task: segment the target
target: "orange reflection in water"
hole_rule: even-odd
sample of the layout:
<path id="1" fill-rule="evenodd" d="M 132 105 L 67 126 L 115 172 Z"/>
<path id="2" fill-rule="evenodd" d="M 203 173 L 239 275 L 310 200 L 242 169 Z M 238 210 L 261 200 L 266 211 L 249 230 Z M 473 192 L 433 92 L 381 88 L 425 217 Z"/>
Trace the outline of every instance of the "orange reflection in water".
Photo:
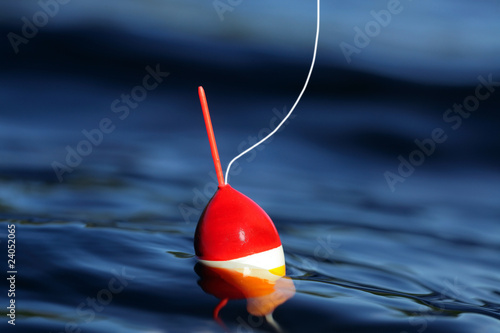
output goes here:
<path id="1" fill-rule="evenodd" d="M 221 308 L 225 306 L 229 299 L 247 299 L 247 311 L 251 314 L 257 316 L 266 316 L 272 313 L 274 309 L 292 297 L 295 293 L 295 287 L 292 280 L 288 277 L 273 274 L 267 270 L 248 266 L 236 267 L 232 269 L 208 266 L 198 262 L 195 267 L 195 271 L 200 277 L 198 283 L 205 292 L 213 295 L 222 300 L 214 309 L 214 318 L 218 320 L 218 314 Z"/>

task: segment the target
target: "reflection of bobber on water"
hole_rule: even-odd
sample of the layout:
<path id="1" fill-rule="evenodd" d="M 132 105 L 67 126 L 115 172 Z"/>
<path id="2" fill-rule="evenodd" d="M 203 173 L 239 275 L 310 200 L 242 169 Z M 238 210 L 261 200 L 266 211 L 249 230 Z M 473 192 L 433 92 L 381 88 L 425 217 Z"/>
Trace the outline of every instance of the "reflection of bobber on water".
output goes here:
<path id="1" fill-rule="evenodd" d="M 233 268 L 231 269 L 207 266 L 199 262 L 195 267 L 195 270 L 200 277 L 199 284 L 205 292 L 213 295 L 222 301 L 214 308 L 214 318 L 218 319 L 218 314 L 221 308 L 231 299 L 247 299 L 247 309 L 250 314 L 257 316 L 266 316 L 269 320 L 275 308 L 293 296 L 295 292 L 295 288 L 293 282 L 290 278 L 276 275 L 271 273 L 267 269 L 251 268 L 247 265 L 243 265 L 239 268 Z"/>
<path id="2" fill-rule="evenodd" d="M 206 207 L 201 216 L 196 229 L 194 245 L 196 254 L 201 262 L 207 266 L 230 269 L 247 265 L 251 268 L 257 268 L 264 269 L 278 276 L 283 276 L 285 272 L 285 261 L 281 242 L 277 231 L 272 221 L 262 208 L 249 198 L 225 183 L 223 176 L 205 94 L 203 88 L 199 86 L 199 94 L 219 185 L 218 189 Z"/>

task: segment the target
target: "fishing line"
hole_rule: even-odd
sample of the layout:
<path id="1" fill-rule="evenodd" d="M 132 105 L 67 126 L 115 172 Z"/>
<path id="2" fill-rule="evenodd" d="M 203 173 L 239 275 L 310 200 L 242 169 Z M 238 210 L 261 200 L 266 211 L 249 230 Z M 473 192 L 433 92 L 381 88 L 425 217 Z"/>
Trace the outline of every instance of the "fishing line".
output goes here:
<path id="1" fill-rule="evenodd" d="M 228 177 L 231 166 L 235 161 L 264 142 L 276 132 L 277 132 L 290 116 L 299 102 L 308 85 L 314 66 L 316 58 L 320 26 L 320 0 L 317 0 L 317 22 L 315 42 L 313 56 L 312 61 L 309 72 L 302 90 L 294 104 L 288 113 L 274 130 L 265 137 L 232 159 L 228 165 L 225 176 L 225 183 L 228 184 Z"/>

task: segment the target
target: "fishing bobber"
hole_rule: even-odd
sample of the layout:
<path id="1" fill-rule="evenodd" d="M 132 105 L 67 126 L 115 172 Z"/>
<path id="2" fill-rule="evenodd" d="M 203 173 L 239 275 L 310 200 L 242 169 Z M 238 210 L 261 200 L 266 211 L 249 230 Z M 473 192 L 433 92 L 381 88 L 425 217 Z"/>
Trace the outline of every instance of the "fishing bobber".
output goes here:
<path id="1" fill-rule="evenodd" d="M 230 268 L 241 267 L 242 264 L 247 265 L 251 268 L 255 267 L 265 269 L 276 275 L 281 276 L 285 275 L 285 263 L 282 245 L 277 231 L 272 221 L 263 209 L 248 197 L 226 184 L 219 187 L 215 194 L 208 204 L 201 216 L 195 234 L 195 252 L 202 263 L 211 267 Z"/>
<path id="2" fill-rule="evenodd" d="M 272 221 L 262 208 L 249 198 L 225 183 L 216 144 L 205 94 L 203 88 L 199 86 L 199 94 L 210 144 L 213 159 L 219 184 L 218 189 L 204 210 L 198 222 L 194 240 L 195 252 L 201 262 L 207 266 L 231 269 L 235 267 L 248 266 L 249 269 L 254 268 L 264 269 L 276 275 L 281 276 L 285 275 L 285 263 L 282 245 L 277 231 Z"/>

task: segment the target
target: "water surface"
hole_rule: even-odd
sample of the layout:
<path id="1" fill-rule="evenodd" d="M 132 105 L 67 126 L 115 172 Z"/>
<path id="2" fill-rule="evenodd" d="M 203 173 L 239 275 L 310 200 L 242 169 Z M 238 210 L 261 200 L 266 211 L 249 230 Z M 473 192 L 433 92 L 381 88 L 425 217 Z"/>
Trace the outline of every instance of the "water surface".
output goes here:
<path id="1" fill-rule="evenodd" d="M 241 3 L 221 21 L 211 4 L 182 1 L 140 3 L 136 1 L 99 3 L 90 1 L 66 3 L 49 23 L 15 53 L 7 38 L 3 40 L 0 85 L 0 230 L 2 251 L 6 251 L 8 225 L 16 225 L 16 328 L 8 325 L 5 307 L 1 326 L 22 332 L 276 332 L 264 319 L 248 315 L 245 300 L 231 300 L 219 313 L 225 328 L 211 318 L 218 300 L 200 289 L 192 238 L 201 211 L 217 187 L 197 94 L 197 85 L 205 85 L 223 165 L 258 138 L 266 134 L 293 104 L 308 71 L 314 30 L 313 3 Z M 498 59 L 498 2 L 478 2 L 452 1 L 403 3 L 405 9 L 348 64 L 338 44 L 352 41 L 355 26 L 362 27 L 371 20 L 370 10 L 382 10 L 387 3 L 377 2 L 325 3 L 318 63 L 309 87 L 293 117 L 272 140 L 242 159 L 228 182 L 262 206 L 275 222 L 285 250 L 287 273 L 295 285 L 296 295 L 276 309 L 273 317 L 285 332 L 500 332 L 500 231 L 499 86 L 480 87 L 481 93 L 490 93 L 467 117 L 446 119 L 447 110 L 475 95 L 482 81 L 500 81 Z M 1 4 L 2 35 L 21 31 L 23 15 L 30 18 L 41 9 L 27 2 L 7 1 Z M 415 140 L 426 143 L 436 129 L 447 137 L 404 173 L 400 161 L 415 158 L 419 147 Z M 146 96 L 138 95 L 150 70 L 163 73 Z M 123 95 L 140 96 L 133 104 L 125 104 Z M 4 290 L 0 293 L 3 306 L 10 302 Z M 400 177 L 390 185 L 387 172 Z"/>

